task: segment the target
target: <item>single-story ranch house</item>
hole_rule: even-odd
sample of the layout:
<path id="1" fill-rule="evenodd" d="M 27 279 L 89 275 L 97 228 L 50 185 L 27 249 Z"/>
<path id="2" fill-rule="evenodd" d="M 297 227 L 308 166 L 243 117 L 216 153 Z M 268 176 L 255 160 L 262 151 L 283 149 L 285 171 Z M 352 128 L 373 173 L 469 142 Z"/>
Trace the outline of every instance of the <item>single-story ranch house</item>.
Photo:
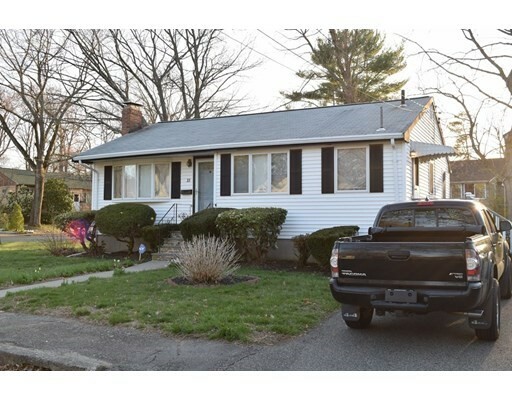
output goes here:
<path id="1" fill-rule="evenodd" d="M 400 100 L 355 104 L 158 123 L 143 128 L 141 106 L 128 102 L 123 110 L 122 136 L 74 157 L 76 162 L 93 164 L 92 209 L 99 209 L 115 202 L 137 202 L 151 205 L 157 213 L 157 221 L 162 218 L 180 220 L 190 214 L 208 207 L 281 207 L 289 211 L 280 236 L 284 240 L 322 228 L 343 225 L 357 225 L 363 233 L 371 225 L 378 210 L 383 204 L 417 198 L 448 198 L 450 186 L 448 155 L 453 154 L 453 148 L 445 146 L 432 97 L 407 98 L 403 94 Z"/>

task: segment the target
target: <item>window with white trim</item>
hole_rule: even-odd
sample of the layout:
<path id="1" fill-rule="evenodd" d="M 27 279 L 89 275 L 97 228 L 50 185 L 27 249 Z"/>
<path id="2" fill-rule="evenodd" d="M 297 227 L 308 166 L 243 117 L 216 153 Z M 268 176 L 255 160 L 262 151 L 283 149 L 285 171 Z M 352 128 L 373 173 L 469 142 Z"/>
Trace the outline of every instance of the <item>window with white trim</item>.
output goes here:
<path id="1" fill-rule="evenodd" d="M 282 152 L 280 153 L 267 153 L 255 154 L 233 155 L 233 193 L 238 194 L 246 194 L 251 193 L 255 194 L 264 193 L 289 193 L 289 179 L 288 152 Z"/>
<path id="2" fill-rule="evenodd" d="M 341 148 L 337 149 L 336 161 L 337 185 L 337 191 L 366 191 L 369 186 L 369 165 L 368 146 L 363 147 L 355 147 Z"/>
<path id="3" fill-rule="evenodd" d="M 139 199 L 166 198 L 170 198 L 170 163 L 163 164 L 145 164 L 118 166 L 113 166 L 113 199 Z"/>

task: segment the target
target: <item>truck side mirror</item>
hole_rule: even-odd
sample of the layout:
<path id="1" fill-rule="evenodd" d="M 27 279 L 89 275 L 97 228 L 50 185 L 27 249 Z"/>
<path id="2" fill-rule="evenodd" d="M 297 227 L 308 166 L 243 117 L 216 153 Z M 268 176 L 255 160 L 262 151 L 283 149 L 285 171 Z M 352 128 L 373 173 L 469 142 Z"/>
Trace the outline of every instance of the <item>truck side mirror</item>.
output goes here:
<path id="1" fill-rule="evenodd" d="M 512 225 L 510 221 L 508 220 L 500 220 L 500 228 L 499 226 L 500 231 L 508 231 L 512 230 Z"/>

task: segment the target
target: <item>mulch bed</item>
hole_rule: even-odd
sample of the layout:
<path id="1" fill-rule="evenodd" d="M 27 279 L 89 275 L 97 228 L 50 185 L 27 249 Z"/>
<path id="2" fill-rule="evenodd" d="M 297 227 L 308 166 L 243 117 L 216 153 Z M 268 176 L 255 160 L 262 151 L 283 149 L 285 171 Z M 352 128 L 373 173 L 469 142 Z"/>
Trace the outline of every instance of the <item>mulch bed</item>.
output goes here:
<path id="1" fill-rule="evenodd" d="M 229 276 L 224 278 L 217 282 L 209 284 L 198 284 L 191 281 L 186 278 L 182 277 L 169 278 L 167 281 L 168 284 L 173 285 L 181 285 L 200 286 L 204 286 L 227 285 L 231 285 L 241 283 L 257 283 L 259 280 L 259 278 L 252 276 Z"/>

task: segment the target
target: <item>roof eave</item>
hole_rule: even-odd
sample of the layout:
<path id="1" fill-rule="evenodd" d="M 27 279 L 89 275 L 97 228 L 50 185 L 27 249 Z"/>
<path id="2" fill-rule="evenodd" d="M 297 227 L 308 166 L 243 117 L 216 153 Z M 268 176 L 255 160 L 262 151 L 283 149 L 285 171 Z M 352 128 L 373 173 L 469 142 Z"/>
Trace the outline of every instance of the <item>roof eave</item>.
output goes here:
<path id="1" fill-rule="evenodd" d="M 224 144 L 191 146 L 155 149 L 136 151 L 131 151 L 78 156 L 73 157 L 73 161 L 78 162 L 90 162 L 96 160 L 130 157 L 141 156 L 149 156 L 157 154 L 171 154 L 214 150 L 218 151 L 245 148 L 283 146 L 293 146 L 307 144 L 320 144 L 338 142 L 340 143 L 345 142 L 368 141 L 398 139 L 403 139 L 404 133 L 389 132 L 391 133 L 380 132 L 376 134 L 366 135 L 336 136 L 336 137 L 310 138 L 292 140 L 288 139 L 268 141 L 259 141 Z"/>

